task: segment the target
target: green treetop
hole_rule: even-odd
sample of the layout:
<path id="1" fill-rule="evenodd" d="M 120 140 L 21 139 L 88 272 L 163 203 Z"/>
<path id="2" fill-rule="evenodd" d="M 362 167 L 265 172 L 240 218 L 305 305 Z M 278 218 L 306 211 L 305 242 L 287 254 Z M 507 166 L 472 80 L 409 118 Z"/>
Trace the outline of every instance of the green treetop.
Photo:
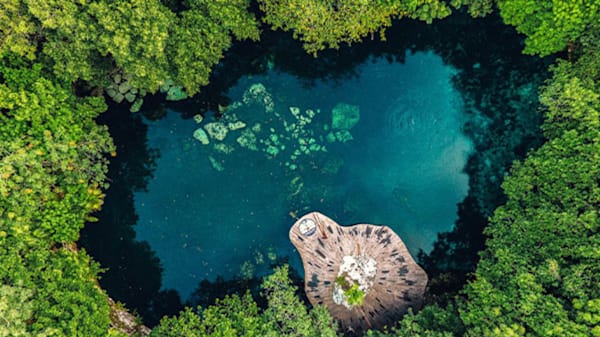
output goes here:
<path id="1" fill-rule="evenodd" d="M 99 269 L 84 252 L 77 251 L 73 245 L 90 212 L 100 209 L 107 168 L 106 154 L 115 151 L 106 128 L 97 125 L 93 119 L 107 107 L 99 97 L 76 98 L 70 90 L 41 76 L 40 64 L 29 64 L 17 59 L 4 58 L 0 70 L 0 200 L 0 296 L 0 336 L 38 335 L 43 336 L 101 336 L 107 334 L 109 321 L 107 296 L 97 287 L 95 279 Z"/>
<path id="2" fill-rule="evenodd" d="M 173 337 L 177 336 L 202 337 L 233 336 L 256 337 L 279 337 L 283 336 L 306 337 L 320 336 L 329 337 L 336 337 L 335 324 L 325 308 L 319 306 L 309 311 L 301 300 L 296 295 L 297 288 L 291 284 L 288 274 L 288 266 L 283 266 L 275 270 L 273 274 L 265 278 L 262 285 L 263 291 L 268 303 L 267 309 L 261 311 L 248 293 L 243 296 L 233 295 L 219 301 L 215 305 L 201 310 L 199 316 L 188 308 L 175 317 L 163 319 L 158 327 L 152 330 L 151 337 Z"/>
<path id="3" fill-rule="evenodd" d="M 521 163 L 516 163 L 503 185 L 508 198 L 507 204 L 496 211 L 486 232 L 491 237 L 487 242 L 488 249 L 484 251 L 476 272 L 476 279 L 465 289 L 469 299 L 460 315 L 472 336 L 600 336 L 600 250 L 600 217 L 598 212 L 600 196 L 600 99 L 587 78 L 581 79 L 574 77 L 570 65 L 563 64 L 555 69 L 555 76 L 542 93 L 540 99 L 547 108 L 544 133 L 550 140 Z M 590 77 L 598 74 L 598 69 L 587 69 Z"/>
<path id="4" fill-rule="evenodd" d="M 341 43 L 351 43 L 360 42 L 364 37 L 378 33 L 384 40 L 385 29 L 391 25 L 393 19 L 406 18 L 419 20 L 430 23 L 435 19 L 441 19 L 451 14 L 451 7 L 467 6 L 472 16 L 483 16 L 491 12 L 492 6 L 492 0 L 453 0 L 449 2 L 440 0 L 258 0 L 261 9 L 265 14 L 264 21 L 271 25 L 273 29 L 281 29 L 293 32 L 294 37 L 302 41 L 307 52 L 316 55 L 317 52 L 326 48 L 338 48 Z"/>
<path id="5" fill-rule="evenodd" d="M 391 25 L 392 19 L 402 17 L 409 17 L 429 22 L 435 18 L 441 18 L 450 14 L 450 9 L 444 1 L 434 0 L 391 1 L 373 0 L 340 0 L 336 1 L 322 0 L 259 0 L 261 10 L 266 14 L 264 20 L 275 29 L 292 30 L 294 37 L 303 41 L 306 51 L 313 54 L 326 48 L 338 48 L 341 42 L 347 43 L 358 42 L 364 37 L 371 34 L 380 33 L 382 38 L 386 27 Z"/>
<path id="6" fill-rule="evenodd" d="M 61 80 L 68 81 L 85 80 L 97 85 L 107 85 L 112 72 L 121 71 L 128 75 L 131 84 L 136 88 L 154 92 L 168 79 L 172 79 L 175 85 L 183 85 L 190 94 L 196 93 L 201 85 L 207 84 L 211 68 L 218 62 L 232 42 L 232 36 L 239 39 L 258 39 L 257 23 L 252 14 L 247 11 L 249 0 L 224 1 L 192 0 L 184 2 L 185 7 L 177 14 L 157 0 L 84 1 L 36 0 L 10 0 L 0 5 L 0 55 L 10 52 L 33 59 L 37 58 L 53 70 L 55 76 Z"/>
<path id="7" fill-rule="evenodd" d="M 508 24 L 515 26 L 517 30 L 527 36 L 525 42 L 526 46 L 524 50 L 525 54 L 538 54 L 542 56 L 548 55 L 565 49 L 570 42 L 576 42 L 581 34 L 585 32 L 589 25 L 600 20 L 600 0 L 551 0 L 546 1 L 530 0 L 497 0 L 497 5 L 504 20 Z"/>

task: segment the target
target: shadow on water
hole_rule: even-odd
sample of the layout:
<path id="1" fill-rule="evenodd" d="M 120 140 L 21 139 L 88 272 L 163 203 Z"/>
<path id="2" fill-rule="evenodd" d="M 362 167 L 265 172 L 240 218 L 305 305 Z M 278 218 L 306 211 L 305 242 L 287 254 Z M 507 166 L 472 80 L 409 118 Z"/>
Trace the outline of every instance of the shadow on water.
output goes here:
<path id="1" fill-rule="evenodd" d="M 106 192 L 105 202 L 101 211 L 97 214 L 98 222 L 88 224 L 81 232 L 80 244 L 107 270 L 101 275 L 100 284 L 112 298 L 125 304 L 129 309 L 134 310 L 143 317 L 146 324 L 154 325 L 164 314 L 173 314 L 181 308 L 180 300 L 176 291 L 160 291 L 162 269 L 159 259 L 151 249 L 147 242 L 139 242 L 135 240 L 134 226 L 138 219 L 135 211 L 133 196 L 134 191 L 144 190 L 155 166 L 154 162 L 159 154 L 157 150 L 148 148 L 146 144 L 146 126 L 138 115 L 130 113 L 121 107 L 111 106 L 109 110 L 98 118 L 98 124 L 108 124 L 110 133 L 117 147 L 117 157 L 111 158 L 108 175 L 110 187 Z"/>
<path id="2" fill-rule="evenodd" d="M 260 308 L 267 308 L 267 303 L 265 299 L 261 294 L 261 288 L 262 278 L 255 275 L 249 278 L 239 277 L 228 279 L 218 276 L 215 280 L 211 281 L 205 279 L 199 282 L 197 287 L 186 302 L 187 306 L 194 308 L 200 307 L 204 308 L 211 305 L 215 304 L 217 300 L 222 298 L 227 295 L 235 294 L 240 295 L 250 292 L 250 293 Z M 303 290 L 304 280 L 296 270 L 290 266 L 289 269 L 289 277 L 292 282 L 299 290 L 297 295 L 309 306 L 311 305 Z M 268 264 L 267 268 L 271 270 L 284 264 L 289 264 L 288 257 L 281 257 Z"/>
<path id="3" fill-rule="evenodd" d="M 319 79 L 342 81 L 356 76 L 355 67 L 375 56 L 384 56 L 391 62 L 403 62 L 406 51 L 433 51 L 458 70 L 453 82 L 464 99 L 466 113 L 476 117 L 473 123 L 464 126 L 464 131 L 473 141 L 475 149 L 464 170 L 469 174 L 469 194 L 458 208 L 458 219 L 452 232 L 439 233 L 432 252 L 420 252 L 419 259 L 431 277 L 430 293 L 436 297 L 460 289 L 478 261 L 477 252 L 484 247 L 483 229 L 494 209 L 505 201 L 500 185 L 512 162 L 523 158 L 529 150 L 540 145 L 543 140 L 539 132 L 541 117 L 538 111 L 537 88 L 545 79 L 547 66 L 551 60 L 521 55 L 522 39 L 511 27 L 505 26 L 496 14 L 483 19 L 473 19 L 461 12 L 430 25 L 409 20 L 398 21 L 387 32 L 387 41 L 368 40 L 354 46 L 325 51 L 316 59 L 304 52 L 300 44 L 288 34 L 265 29 L 260 43 L 240 42 L 227 51 L 225 59 L 215 68 L 210 83 L 201 93 L 186 101 L 166 104 L 160 96 L 148 97 L 146 107 L 158 106 L 152 118 L 161 118 L 160 110 L 166 106 L 180 112 L 185 119 L 230 104 L 225 94 L 243 75 L 264 73 L 269 67 L 301 77 L 307 86 Z M 100 282 L 112 297 L 137 310 L 147 324 L 152 325 L 164 314 L 172 314 L 182 306 L 175 291 L 160 291 L 162 270 L 159 260 L 147 244 L 135 241 L 134 226 L 137 220 L 132 193 L 144 189 L 152 173 L 157 152 L 146 147 L 146 127 L 138 116 L 113 106 L 98 121 L 107 124 L 118 148 L 118 156 L 111 160 L 109 176 L 112 181 L 103 208 L 98 217 L 101 222 L 88 225 L 82 233 L 81 243 L 107 270 Z M 244 292 L 249 286 L 256 293 L 259 282 L 257 278 L 226 280 L 219 278 L 213 282 L 201 281 L 191 298 L 191 304 L 207 305 L 225 294 Z"/>

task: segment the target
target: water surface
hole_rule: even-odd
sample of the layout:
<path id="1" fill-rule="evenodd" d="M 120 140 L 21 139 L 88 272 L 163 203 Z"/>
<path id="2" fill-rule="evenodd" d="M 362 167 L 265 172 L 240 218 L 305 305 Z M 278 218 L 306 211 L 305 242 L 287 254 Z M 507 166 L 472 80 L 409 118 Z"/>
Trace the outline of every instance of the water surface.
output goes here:
<path id="1" fill-rule="evenodd" d="M 296 217 L 315 209 L 346 225 L 360 222 L 389 225 L 400 235 L 412 253 L 430 249 L 437 233 L 450 230 L 456 218 L 457 205 L 468 193 L 468 176 L 462 171 L 472 147 L 470 140 L 460 131 L 465 119 L 459 94 L 453 88 L 451 78 L 456 72 L 433 53 L 408 54 L 404 63 L 390 63 L 383 59 L 374 59 L 357 67 L 357 77 L 338 82 L 320 81 L 309 85 L 288 74 L 271 71 L 264 75 L 242 77 L 227 95 L 233 103 L 223 109 L 225 118 L 234 115 L 249 128 L 260 122 L 258 152 L 241 147 L 236 141 L 243 130 L 230 131 L 223 141 L 203 145 L 193 137 L 194 130 L 217 120 L 209 113 L 199 125 L 193 119 L 182 119 L 177 111 L 168 111 L 166 117 L 157 121 L 148 121 L 148 145 L 160 151 L 154 176 L 147 185 L 147 192 L 135 193 L 135 204 L 139 219 L 136 229 L 138 239 L 147 241 L 160 258 L 164 268 L 162 287 L 177 289 L 185 299 L 202 279 L 214 279 L 218 274 L 227 278 L 238 276 L 243 262 L 257 260 L 256 252 L 272 252 L 280 256 L 290 255 L 293 266 L 301 266 L 286 233 Z M 331 111 L 340 102 L 360 108 L 360 122 L 349 130 L 353 140 L 328 142 L 327 136 L 331 131 Z M 305 114 L 309 108 L 315 115 L 302 129 L 302 137 L 294 138 L 284 127 L 298 122 L 291 110 Z M 248 98 L 248 90 L 258 84 L 266 90 L 272 102 L 268 107 Z M 320 147 L 325 146 L 327 151 L 318 150 L 290 158 L 302 145 L 297 139 L 313 138 Z M 272 157 L 263 151 L 269 143 L 275 144 L 279 152 Z M 214 145 L 220 143 L 234 150 L 227 154 L 215 150 Z"/>

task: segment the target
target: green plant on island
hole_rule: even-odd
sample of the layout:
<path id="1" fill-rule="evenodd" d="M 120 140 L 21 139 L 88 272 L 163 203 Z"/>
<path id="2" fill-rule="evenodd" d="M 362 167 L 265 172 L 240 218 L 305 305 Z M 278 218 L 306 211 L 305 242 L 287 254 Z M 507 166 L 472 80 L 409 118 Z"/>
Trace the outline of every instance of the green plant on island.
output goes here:
<path id="1" fill-rule="evenodd" d="M 344 295 L 349 305 L 353 306 L 358 305 L 362 305 L 365 293 L 365 292 L 359 289 L 359 285 L 355 283 L 350 288 L 350 289 L 344 291 Z"/>
<path id="2" fill-rule="evenodd" d="M 338 285 L 345 291 L 349 289 L 350 289 L 351 285 L 350 284 L 344 275 L 339 275 L 337 278 L 336 276 L 335 283 Z"/>
<path id="3" fill-rule="evenodd" d="M 359 289 L 359 284 L 355 282 L 350 283 L 346 273 L 342 274 L 335 278 L 335 283 L 342 289 L 344 297 L 349 305 L 353 306 L 358 305 L 362 305 L 365 294 L 365 292 Z"/>

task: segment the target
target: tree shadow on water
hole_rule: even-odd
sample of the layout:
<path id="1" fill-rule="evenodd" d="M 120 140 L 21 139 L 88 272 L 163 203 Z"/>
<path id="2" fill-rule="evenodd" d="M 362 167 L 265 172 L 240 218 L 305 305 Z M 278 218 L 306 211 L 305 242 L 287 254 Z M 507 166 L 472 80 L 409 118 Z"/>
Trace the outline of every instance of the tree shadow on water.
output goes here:
<path id="1" fill-rule="evenodd" d="M 139 219 L 135 211 L 133 193 L 145 189 L 155 167 L 155 161 L 159 154 L 157 150 L 148 148 L 146 136 L 147 128 L 139 114 L 132 114 L 123 107 L 113 106 L 98 118 L 98 123 L 108 125 L 110 133 L 117 147 L 117 156 L 110 160 L 108 177 L 111 186 L 106 192 L 105 201 L 101 210 L 96 216 L 100 221 L 93 223 L 88 223 L 81 233 L 80 243 L 106 270 L 100 277 L 100 285 L 106 290 L 110 297 L 125 304 L 127 308 L 138 313 L 146 325 L 156 325 L 162 316 L 178 312 L 182 306 L 177 291 L 160 291 L 162 267 L 159 259 L 146 242 L 136 241 L 134 226 Z"/>
<path id="2" fill-rule="evenodd" d="M 200 307 L 205 308 L 215 304 L 217 300 L 229 295 L 242 295 L 249 291 L 258 306 L 264 309 L 268 307 L 266 300 L 261 293 L 262 278 L 271 273 L 274 268 L 287 264 L 289 269 L 289 277 L 293 285 L 297 287 L 297 294 L 309 307 L 310 304 L 303 289 L 304 285 L 304 280 L 297 271 L 293 267 L 289 265 L 288 257 L 279 257 L 267 266 L 266 265 L 267 272 L 254 275 L 250 277 L 242 277 L 240 276 L 229 279 L 225 279 L 218 275 L 213 282 L 206 279 L 199 282 L 197 287 L 186 302 L 186 306 L 194 308 Z"/>

